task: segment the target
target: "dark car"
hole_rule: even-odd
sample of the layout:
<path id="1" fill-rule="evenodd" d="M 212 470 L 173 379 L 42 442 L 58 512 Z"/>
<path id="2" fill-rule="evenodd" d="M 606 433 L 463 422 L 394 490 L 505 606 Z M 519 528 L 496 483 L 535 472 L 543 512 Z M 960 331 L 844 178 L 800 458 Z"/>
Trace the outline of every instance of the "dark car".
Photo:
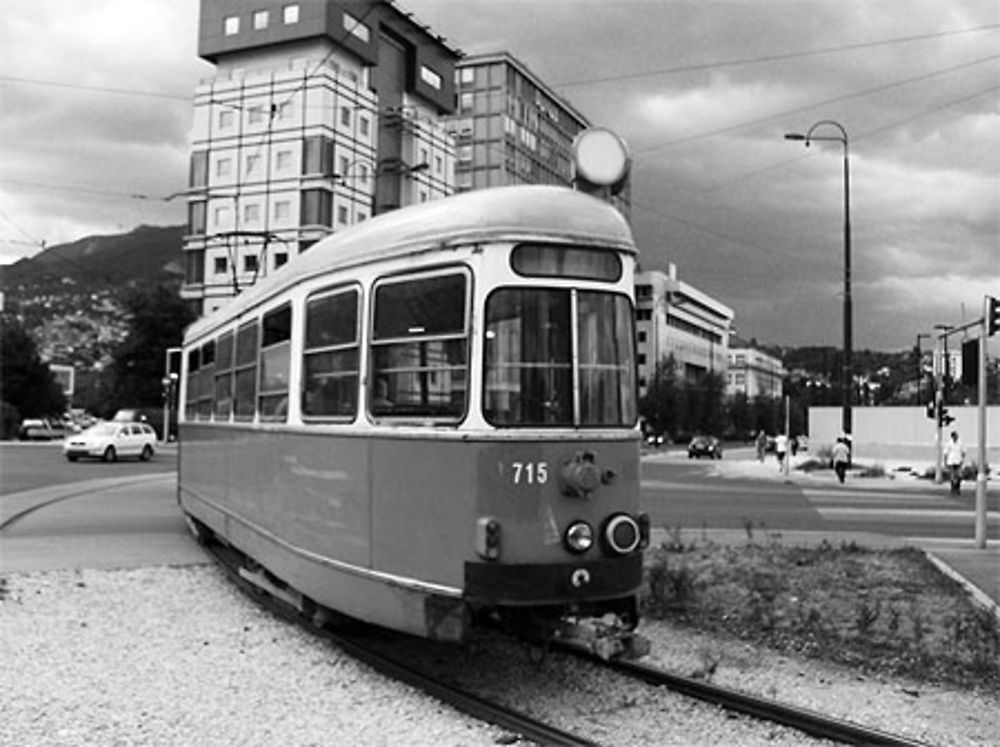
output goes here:
<path id="1" fill-rule="evenodd" d="M 713 459 L 722 459 L 722 448 L 719 439 L 713 436 L 694 436 L 688 446 L 688 457 L 691 459 L 705 457 Z"/>
<path id="2" fill-rule="evenodd" d="M 19 440 L 34 441 L 48 441 L 61 439 L 65 436 L 66 432 L 65 426 L 60 422 L 46 418 L 39 418 L 37 419 L 25 419 L 21 424 L 18 434 Z"/>

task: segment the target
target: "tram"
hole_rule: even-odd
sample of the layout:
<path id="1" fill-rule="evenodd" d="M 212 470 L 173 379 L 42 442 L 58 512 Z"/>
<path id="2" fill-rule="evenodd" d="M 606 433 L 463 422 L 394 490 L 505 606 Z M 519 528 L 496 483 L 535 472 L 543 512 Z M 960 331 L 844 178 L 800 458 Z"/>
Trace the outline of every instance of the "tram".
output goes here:
<path id="1" fill-rule="evenodd" d="M 223 542 L 246 558 L 246 578 L 284 595 L 308 614 L 321 609 L 435 640 L 462 641 L 479 621 L 498 622 L 522 633 L 552 632 L 568 621 L 610 618 L 624 630 L 634 630 L 648 520 L 640 511 L 633 284 L 637 252 L 628 225 L 616 209 L 595 197 L 562 187 L 522 186 L 480 190 L 401 209 L 335 233 L 188 329 L 183 343 L 178 502 L 199 540 Z"/>

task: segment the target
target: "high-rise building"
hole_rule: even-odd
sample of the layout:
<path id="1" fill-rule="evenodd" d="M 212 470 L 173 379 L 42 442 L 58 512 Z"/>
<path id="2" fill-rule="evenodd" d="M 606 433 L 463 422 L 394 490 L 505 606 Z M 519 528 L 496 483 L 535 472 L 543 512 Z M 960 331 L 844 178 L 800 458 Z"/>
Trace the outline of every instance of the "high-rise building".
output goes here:
<path id="1" fill-rule="evenodd" d="M 587 118 L 549 87 L 524 64 L 507 52 L 466 56 L 456 63 L 457 105 L 455 115 L 449 118 L 448 128 L 456 140 L 456 191 L 520 184 L 546 184 L 569 185 L 573 182 L 573 143 L 578 134 L 592 125 Z M 629 189 L 627 184 L 622 193 L 614 198 L 616 206 L 629 217 Z"/>
<path id="2" fill-rule="evenodd" d="M 186 280 L 181 292 L 199 314 L 208 312 L 329 233 L 394 208 L 447 195 L 454 191 L 454 145 L 440 118 L 454 111 L 454 65 L 460 53 L 390 2 L 376 0 L 328 1 L 259 0 L 251 6 L 241 0 L 201 0 L 198 55 L 215 66 L 215 75 L 201 82 L 195 93 L 190 177 L 188 188 L 188 232 L 185 241 Z"/>

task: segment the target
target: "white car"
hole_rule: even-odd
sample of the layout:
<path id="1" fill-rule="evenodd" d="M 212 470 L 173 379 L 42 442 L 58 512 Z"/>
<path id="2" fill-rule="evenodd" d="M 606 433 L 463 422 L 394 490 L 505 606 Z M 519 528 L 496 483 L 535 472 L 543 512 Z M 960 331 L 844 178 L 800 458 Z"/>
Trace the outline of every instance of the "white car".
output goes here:
<path id="1" fill-rule="evenodd" d="M 144 423 L 103 422 L 93 426 L 78 434 L 67 437 L 64 442 L 63 450 L 67 459 L 72 462 L 82 457 L 98 458 L 111 463 L 121 457 L 137 457 L 142 461 L 148 461 L 155 454 L 156 433 L 150 426 Z"/>

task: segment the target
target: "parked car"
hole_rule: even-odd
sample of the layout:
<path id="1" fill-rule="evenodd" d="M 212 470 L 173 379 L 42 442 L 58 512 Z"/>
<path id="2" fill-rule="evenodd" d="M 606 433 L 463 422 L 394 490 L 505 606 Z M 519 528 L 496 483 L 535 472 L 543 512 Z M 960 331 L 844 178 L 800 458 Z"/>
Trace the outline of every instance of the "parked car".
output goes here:
<path id="1" fill-rule="evenodd" d="M 721 444 L 718 438 L 711 436 L 694 436 L 690 442 L 688 448 L 688 455 L 689 459 L 705 457 L 715 459 L 721 459 L 723 454 Z"/>
<path id="2" fill-rule="evenodd" d="M 65 440 L 63 451 L 69 461 L 74 462 L 81 458 L 98 458 L 110 463 L 122 457 L 136 457 L 142 461 L 147 461 L 153 457 L 157 440 L 155 431 L 148 425 L 144 423 L 103 422 L 89 428 L 81 433 L 72 435 Z"/>
<path id="3" fill-rule="evenodd" d="M 44 418 L 37 419 L 27 419 L 23 420 L 19 429 L 18 436 L 20 440 L 41 441 L 46 441 L 62 439 L 67 431 L 61 422 Z"/>

